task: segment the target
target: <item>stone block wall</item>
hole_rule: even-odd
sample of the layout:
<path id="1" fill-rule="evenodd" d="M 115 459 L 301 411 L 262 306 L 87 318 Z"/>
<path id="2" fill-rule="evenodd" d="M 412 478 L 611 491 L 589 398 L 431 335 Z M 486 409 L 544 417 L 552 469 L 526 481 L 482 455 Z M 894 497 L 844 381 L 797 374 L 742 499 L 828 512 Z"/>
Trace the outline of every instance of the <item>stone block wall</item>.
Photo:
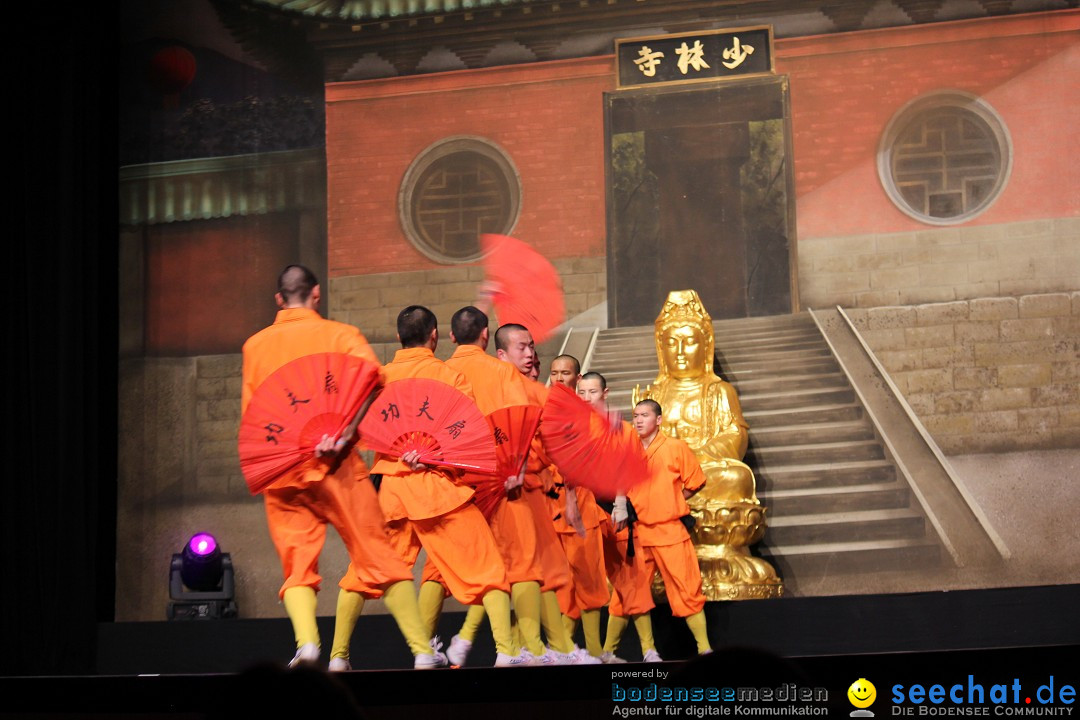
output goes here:
<path id="1" fill-rule="evenodd" d="M 1080 447 L 1080 291 L 1007 297 L 991 297 L 949 302 L 848 310 L 848 314 L 937 443 L 949 454 Z"/>
<path id="2" fill-rule="evenodd" d="M 200 494 L 237 495 L 248 492 L 246 483 L 240 471 L 236 437 L 240 420 L 241 358 L 240 354 L 195 357 L 195 488 Z"/>
<path id="3" fill-rule="evenodd" d="M 412 303 L 428 306 L 439 319 L 445 341 L 440 347 L 447 358 L 454 348 L 449 342 L 448 327 L 451 316 L 459 308 L 476 302 L 478 287 L 484 276 L 482 267 L 461 265 L 416 271 L 336 277 L 330 279 L 329 318 L 358 326 L 373 345 L 383 361 L 389 361 L 397 348 L 395 323 L 398 311 Z M 600 257 L 554 259 L 552 263 L 562 278 L 567 316 L 572 317 L 606 300 L 606 258 Z"/>
<path id="4" fill-rule="evenodd" d="M 799 274 L 800 296 L 803 307 L 817 308 L 835 305 L 861 308 L 968 300 L 979 298 L 1075 290 L 1080 276 L 1080 217 L 1064 217 L 993 225 L 927 229 L 921 231 L 828 238 L 799 239 Z"/>

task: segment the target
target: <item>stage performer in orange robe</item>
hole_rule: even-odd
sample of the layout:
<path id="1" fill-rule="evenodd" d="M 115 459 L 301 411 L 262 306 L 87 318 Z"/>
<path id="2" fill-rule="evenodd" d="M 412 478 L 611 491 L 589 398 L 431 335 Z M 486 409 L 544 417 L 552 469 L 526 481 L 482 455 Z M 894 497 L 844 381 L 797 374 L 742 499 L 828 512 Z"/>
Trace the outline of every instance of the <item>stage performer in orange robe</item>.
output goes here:
<path id="1" fill-rule="evenodd" d="M 529 663 L 512 644 L 509 587 L 505 566 L 490 529 L 481 512 L 470 501 L 474 490 L 460 482 L 461 471 L 417 463 L 417 452 L 407 452 L 400 459 L 379 453 L 372 471 L 383 475 L 378 499 L 388 523 L 392 542 L 400 555 L 410 566 L 414 564 L 421 546 L 453 597 L 467 605 L 482 604 L 488 615 L 497 651 L 496 666 L 515 666 Z M 413 305 L 401 310 L 397 319 L 397 332 L 402 348 L 384 368 L 387 385 L 408 378 L 426 378 L 443 382 L 474 399 L 472 387 L 465 377 L 433 356 L 438 343 L 437 318 L 427 307 Z"/>
<path id="2" fill-rule="evenodd" d="M 610 515 L 605 512 L 601 527 L 603 540 L 605 569 L 613 590 L 608 608 L 609 614 L 606 638 L 601 658 L 604 663 L 626 662 L 615 655 L 622 633 L 632 620 L 638 634 L 645 662 L 658 661 L 660 657 L 655 648 L 650 612 L 655 605 L 651 591 L 652 574 L 647 574 L 640 555 L 629 556 L 628 507 L 624 498 L 617 498 Z M 578 395 L 602 414 L 608 414 L 607 402 L 608 390 L 605 377 L 598 372 L 588 372 L 582 376 L 577 385 Z M 635 432 L 625 421 L 618 421 L 616 431 L 629 435 Z"/>
<path id="3" fill-rule="evenodd" d="M 562 619 L 564 609 L 560 605 L 557 592 L 571 583 L 570 568 L 553 525 L 551 509 L 546 492 L 554 488 L 549 476 L 545 484 L 544 471 L 552 463 L 544 451 L 540 436 L 537 432 L 526 466 L 521 492 L 533 515 L 536 528 L 543 574 L 541 620 L 548 644 L 559 656 L 557 662 L 571 664 L 592 664 L 595 659 L 575 645 Z M 498 358 L 509 363 L 527 378 L 536 361 L 535 343 L 528 329 L 518 324 L 507 324 L 500 327 L 495 334 L 496 353 Z M 546 402 L 548 390 L 542 384 L 529 380 L 526 385 L 531 401 L 542 406 Z"/>
<path id="4" fill-rule="evenodd" d="M 541 639 L 540 617 L 542 572 L 537 546 L 537 536 L 532 513 L 518 491 L 513 497 L 500 501 L 489 523 L 506 567 L 511 590 L 511 600 L 519 631 L 527 651 L 537 658 L 544 656 L 546 650 Z M 476 307 L 468 306 L 458 310 L 451 319 L 451 339 L 459 346 L 446 364 L 463 375 L 472 387 L 478 408 L 485 416 L 504 407 L 530 405 L 525 380 L 515 368 L 486 353 L 489 340 L 488 316 Z M 437 622 L 445 593 L 437 572 L 429 571 L 430 563 L 425 568 L 420 594 L 421 615 L 431 628 Z M 484 613 L 483 606 L 474 605 L 470 609 L 461 631 L 452 638 L 447 654 L 452 664 L 463 666 Z"/>
<path id="5" fill-rule="evenodd" d="M 600 630 L 601 609 L 609 602 L 610 592 L 604 564 L 602 522 L 606 514 L 597 506 L 593 493 L 585 488 L 566 487 L 556 468 L 548 468 L 552 471 L 557 498 L 553 502 L 553 515 L 555 528 L 571 569 L 572 584 L 560 592 L 570 594 L 567 599 L 560 598 L 560 605 L 569 605 L 569 612 L 564 614 L 572 637 L 578 618 L 582 622 L 587 652 L 594 657 L 602 657 L 603 651 Z M 572 355 L 560 355 L 552 360 L 550 368 L 550 382 L 562 384 L 576 392 L 577 383 L 580 378 L 580 363 Z"/>
<path id="6" fill-rule="evenodd" d="M 329 665 L 331 671 L 348 670 L 350 640 L 365 598 L 383 598 L 414 654 L 416 669 L 446 665 L 445 657 L 433 650 L 421 623 L 409 567 L 393 552 L 366 466 L 356 452 L 344 450 L 352 438 L 328 438 L 316 449 L 319 457 L 292 470 L 263 493 L 269 530 L 283 567 L 285 580 L 279 592 L 294 629 L 297 651 L 290 665 L 318 663 L 321 643 L 316 623 L 316 594 L 321 584 L 317 561 L 324 543 L 327 523 L 332 524 L 344 540 L 350 559 L 349 569 L 340 581 L 335 630 Z M 273 324 L 246 340 L 242 352 L 242 411 L 246 409 L 257 387 L 280 367 L 302 356 L 326 352 L 346 353 L 378 365 L 378 361 L 363 335 L 353 326 L 324 319 L 317 312 L 322 293 L 316 277 L 306 267 L 291 265 L 281 273 L 275 300 L 280 308 Z"/>
<path id="7" fill-rule="evenodd" d="M 704 612 L 705 598 L 702 591 L 702 580 L 696 553 L 684 520 L 691 515 L 686 500 L 705 486 L 705 476 L 695 455 L 685 442 L 659 432 L 662 409 L 656 401 L 650 399 L 639 402 L 633 410 L 634 427 L 645 450 L 649 473 L 648 481 L 630 489 L 627 494 L 637 514 L 635 533 L 638 552 L 644 561 L 644 576 L 651 580 L 657 568 L 663 579 L 667 598 L 674 617 L 684 617 L 695 639 L 699 654 L 711 653 Z"/>

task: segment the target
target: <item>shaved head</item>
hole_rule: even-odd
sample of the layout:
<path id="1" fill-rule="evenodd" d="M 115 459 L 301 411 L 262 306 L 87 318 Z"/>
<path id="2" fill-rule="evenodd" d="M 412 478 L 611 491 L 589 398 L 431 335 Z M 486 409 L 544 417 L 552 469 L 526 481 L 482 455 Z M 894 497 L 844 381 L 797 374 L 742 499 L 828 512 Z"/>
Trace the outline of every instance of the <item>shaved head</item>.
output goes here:
<path id="1" fill-rule="evenodd" d="M 467 306 L 460 309 L 451 317 L 451 329 L 455 342 L 460 345 L 477 344 L 484 330 L 488 329 L 489 319 L 484 312 L 473 306 Z"/>
<path id="2" fill-rule="evenodd" d="M 508 350 L 510 343 L 510 337 L 512 333 L 519 332 L 529 332 L 525 326 L 514 323 L 509 323 L 503 325 L 498 328 L 495 334 L 495 344 L 497 350 Z"/>
<path id="3" fill-rule="evenodd" d="M 607 385 L 606 378 L 598 372 L 591 371 L 586 373 L 581 377 L 581 381 L 592 380 L 598 380 L 602 389 L 607 389 Z"/>
<path id="4" fill-rule="evenodd" d="M 278 292 L 287 306 L 301 305 L 307 301 L 315 287 L 319 284 L 316 277 L 312 271 L 301 265 L 289 265 L 280 273 L 278 281 Z"/>
<path id="5" fill-rule="evenodd" d="M 530 332 L 524 326 L 516 324 L 505 324 L 498 329 L 495 336 L 496 354 L 499 359 L 507 361 L 514 365 L 523 375 L 529 376 L 537 359 L 533 340 Z"/>
<path id="6" fill-rule="evenodd" d="M 399 339 L 403 348 L 421 347 L 425 345 L 433 332 L 437 329 L 437 318 L 427 307 L 416 305 L 406 307 L 400 312 L 397 319 L 397 331 Z"/>
<path id="7" fill-rule="evenodd" d="M 580 363 L 576 357 L 568 354 L 562 354 L 552 360 L 553 366 L 556 362 L 563 363 L 568 363 L 575 374 L 580 374 Z"/>
<path id="8" fill-rule="evenodd" d="M 551 382 L 561 384 L 575 390 L 580 376 L 580 363 L 574 356 L 566 354 L 558 356 L 551 361 L 549 372 Z"/>
<path id="9" fill-rule="evenodd" d="M 644 407 L 648 407 L 654 414 L 658 416 L 662 415 L 662 410 L 660 404 L 656 401 L 652 399 L 646 399 L 638 402 L 635 406 L 635 410 Z"/>

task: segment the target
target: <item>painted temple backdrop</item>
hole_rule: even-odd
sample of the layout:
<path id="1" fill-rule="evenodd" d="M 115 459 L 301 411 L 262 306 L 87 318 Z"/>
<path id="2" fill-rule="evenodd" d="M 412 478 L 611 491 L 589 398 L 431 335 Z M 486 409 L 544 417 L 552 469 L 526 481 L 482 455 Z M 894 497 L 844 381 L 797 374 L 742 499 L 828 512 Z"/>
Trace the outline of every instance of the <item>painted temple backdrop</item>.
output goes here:
<path id="1" fill-rule="evenodd" d="M 1071 518 L 1080 500 L 1080 176 L 1075 108 L 1080 106 L 1080 14 L 1074 2 L 1031 0 L 844 0 L 820 9 L 813 3 L 666 1 L 429 3 L 417 13 L 404 4 L 287 3 L 279 0 L 194 0 L 184 5 L 125 2 L 120 119 L 121 328 L 117 620 L 163 620 L 168 557 L 195 531 L 213 531 L 234 560 L 241 617 L 276 617 L 279 570 L 258 499 L 249 497 L 236 458 L 241 343 L 272 320 L 275 276 L 286 263 L 304 262 L 321 276 L 327 316 L 359 326 L 385 360 L 394 352 L 394 316 L 406 303 L 425 303 L 444 321 L 477 294 L 477 231 L 510 233 L 542 251 L 562 273 L 570 326 L 601 330 L 592 367 L 616 377 L 612 394 L 626 411 L 632 379 L 655 374 L 655 364 L 603 351 L 602 339 L 651 325 L 668 290 L 695 287 L 716 322 L 717 368 L 739 390 L 751 429 L 750 463 L 772 523 L 758 551 L 778 567 L 789 596 L 1067 583 L 1080 581 L 1080 536 Z M 833 321 L 854 330 L 893 386 L 950 470 L 942 486 L 927 487 L 886 421 L 857 381 L 858 370 L 834 335 Z M 732 62 L 732 28 L 755 28 L 753 73 L 692 77 Z M 649 84 L 642 49 L 665 52 L 674 83 Z M 322 557 L 325 582 L 334 583 L 347 564 L 342 546 L 332 536 Z M 725 43 L 679 72 L 677 50 L 716 36 Z M 968 537 L 952 523 L 965 506 L 986 548 L 966 556 Z M 752 370 L 750 360 L 776 351 L 769 338 L 791 342 L 787 363 Z M 545 361 L 559 351 L 565 332 L 540 350 Z M 779 395 L 805 397 L 799 408 L 781 407 Z M 333 593 L 322 593 L 319 611 L 332 614 Z"/>

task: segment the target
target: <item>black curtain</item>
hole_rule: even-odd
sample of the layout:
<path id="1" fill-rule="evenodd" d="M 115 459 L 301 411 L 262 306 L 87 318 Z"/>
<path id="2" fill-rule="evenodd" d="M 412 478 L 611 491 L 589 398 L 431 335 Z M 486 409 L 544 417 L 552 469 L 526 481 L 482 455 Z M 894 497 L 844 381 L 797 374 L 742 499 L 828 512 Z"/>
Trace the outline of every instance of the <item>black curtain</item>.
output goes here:
<path id="1" fill-rule="evenodd" d="M 4 537 L 0 600 L 4 646 L 0 675 L 93 673 L 97 622 L 112 620 L 114 593 L 117 419 L 117 171 L 115 9 L 111 4 L 33 4 L 5 10 L 7 32 L 4 92 L 6 156 L 18 160 L 6 164 L 6 245 L 13 259 L 0 286 L 10 314 L 4 354 L 5 457 L 9 471 L 4 482 Z"/>

